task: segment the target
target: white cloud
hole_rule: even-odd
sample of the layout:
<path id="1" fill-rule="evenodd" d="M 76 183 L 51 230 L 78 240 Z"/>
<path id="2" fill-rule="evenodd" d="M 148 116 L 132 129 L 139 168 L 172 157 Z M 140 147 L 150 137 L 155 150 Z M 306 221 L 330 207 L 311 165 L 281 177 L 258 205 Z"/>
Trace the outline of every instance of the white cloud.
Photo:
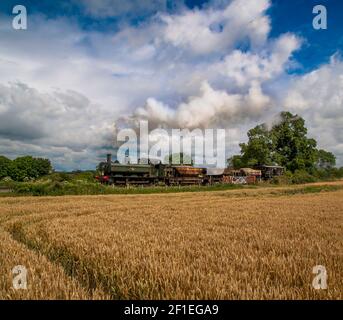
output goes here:
<path id="1" fill-rule="evenodd" d="M 23 140 L 34 141 L 56 147 L 68 147 L 75 150 L 80 150 L 95 146 L 104 143 L 103 138 L 104 132 L 111 127 L 110 123 L 101 122 L 106 116 L 99 112 L 98 106 L 94 105 L 85 97 L 74 91 L 56 91 L 47 93 L 39 91 L 21 83 L 15 83 L 7 85 L 0 85 L 0 105 L 5 106 L 0 113 L 0 134 L 2 137 Z"/>
<path id="2" fill-rule="evenodd" d="M 283 100 L 283 105 L 285 109 L 295 112 L 304 117 L 309 128 L 309 134 L 317 139 L 319 147 L 333 152 L 338 156 L 339 164 L 343 166 L 343 61 L 338 57 L 334 56 L 331 60 L 330 64 L 324 65 L 318 69 L 303 76 L 294 77 L 291 83 L 290 89 L 286 93 Z"/>
<path id="3" fill-rule="evenodd" d="M 263 50 L 257 53 L 249 52 L 243 52 L 239 50 L 235 50 L 226 56 L 223 62 L 214 65 L 214 69 L 219 73 L 233 80 L 236 85 L 241 86 L 249 85 L 254 81 L 264 82 L 275 78 L 285 72 L 293 52 L 300 48 L 301 40 L 292 34 L 284 34 L 270 44 Z"/>
<path id="4" fill-rule="evenodd" d="M 179 15 L 162 15 L 161 18 L 167 25 L 164 35 L 164 40 L 173 44 L 174 46 L 189 50 L 197 54 L 208 54 L 212 52 L 221 52 L 232 49 L 240 41 L 248 39 L 253 47 L 262 46 L 266 41 L 270 28 L 270 22 L 267 16 L 264 15 L 270 4 L 268 0 L 255 1 L 237 0 L 232 2 L 223 10 L 214 10 L 210 8 L 206 10 L 188 10 Z"/>

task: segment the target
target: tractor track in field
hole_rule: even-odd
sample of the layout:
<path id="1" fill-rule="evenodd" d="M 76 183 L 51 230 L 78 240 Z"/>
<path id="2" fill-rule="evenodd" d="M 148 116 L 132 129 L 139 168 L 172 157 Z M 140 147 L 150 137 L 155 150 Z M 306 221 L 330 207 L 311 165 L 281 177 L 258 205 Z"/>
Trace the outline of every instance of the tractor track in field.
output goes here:
<path id="1" fill-rule="evenodd" d="M 81 287 L 91 294 L 97 289 L 103 292 L 112 299 L 124 299 L 119 294 L 115 293 L 112 280 L 105 275 L 97 274 L 87 261 L 81 259 L 70 251 L 67 247 L 52 246 L 50 242 L 48 246 L 44 245 L 44 240 L 40 242 L 27 236 L 23 228 L 20 224 L 15 224 L 6 230 L 10 235 L 13 240 L 23 245 L 28 249 L 36 254 L 46 257 L 52 264 L 59 265 L 62 267 L 66 276 L 77 281 Z M 111 286 L 107 285 L 111 282 Z"/>
<path id="2" fill-rule="evenodd" d="M 28 218 L 37 214 L 36 212 L 27 213 L 25 212 L 21 212 L 7 217 L 7 219 L 0 219 L 0 232 L 8 233 L 12 239 L 18 243 L 23 245 L 34 254 L 43 256 L 54 265 L 60 265 L 64 271 L 65 275 L 70 278 L 76 280 L 79 285 L 84 288 L 87 292 L 91 293 L 98 289 L 102 291 L 113 299 L 120 299 L 120 296 L 113 294 L 113 288 L 107 288 L 102 286 L 102 283 L 106 283 L 109 281 L 103 276 L 97 275 L 97 278 L 92 268 L 85 262 L 81 260 L 78 256 L 74 254 L 66 247 L 51 246 L 47 239 L 48 235 L 40 232 L 39 236 L 43 235 L 43 239 L 39 242 L 34 238 L 29 238 L 25 232 L 25 226 L 29 226 L 36 225 L 54 218 L 50 216 L 40 217 L 24 222 L 10 222 L 24 216 Z M 88 216 L 95 214 L 94 212 L 88 212 L 86 213 L 78 213 L 77 217 Z M 69 218 L 71 215 L 66 214 L 62 217 L 60 212 L 57 217 L 63 220 Z M 44 245 L 44 243 L 49 243 L 49 246 Z"/>

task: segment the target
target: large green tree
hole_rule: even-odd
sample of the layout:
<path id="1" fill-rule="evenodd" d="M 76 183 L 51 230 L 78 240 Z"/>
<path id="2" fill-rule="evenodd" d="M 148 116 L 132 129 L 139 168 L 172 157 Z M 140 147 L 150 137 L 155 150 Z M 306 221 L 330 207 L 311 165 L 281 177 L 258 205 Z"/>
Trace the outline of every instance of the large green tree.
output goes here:
<path id="1" fill-rule="evenodd" d="M 11 160 L 3 156 L 0 156 L 0 179 L 1 179 L 10 175 L 10 172 Z"/>
<path id="2" fill-rule="evenodd" d="M 304 119 L 289 112 L 281 112 L 280 119 L 271 129 L 265 124 L 259 125 L 248 131 L 248 142 L 240 144 L 241 150 L 241 154 L 233 157 L 229 159 L 229 163 L 235 167 L 250 166 L 268 164 L 266 165 L 276 164 L 284 166 L 289 170 L 293 172 L 297 170 L 304 170 L 311 171 L 318 166 L 330 165 L 334 165 L 335 159 L 333 154 L 325 151 L 316 149 L 316 141 L 307 137 L 307 130 Z"/>

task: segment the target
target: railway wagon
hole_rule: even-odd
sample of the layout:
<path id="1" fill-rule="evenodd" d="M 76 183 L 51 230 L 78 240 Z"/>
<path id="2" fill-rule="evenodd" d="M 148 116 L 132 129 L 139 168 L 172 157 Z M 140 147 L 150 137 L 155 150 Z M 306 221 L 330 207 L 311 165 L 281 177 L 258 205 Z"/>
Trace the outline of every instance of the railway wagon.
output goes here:
<path id="1" fill-rule="evenodd" d="M 164 170 L 165 180 L 166 184 L 171 185 L 192 185 L 196 184 L 200 185 L 204 184 L 206 173 L 206 168 L 198 168 L 187 165 L 187 166 L 182 165 L 178 166 L 171 166 L 166 166 Z"/>
<path id="2" fill-rule="evenodd" d="M 253 184 L 257 183 L 261 181 L 262 173 L 260 170 L 256 170 L 249 168 L 243 168 L 235 170 L 236 169 L 226 168 L 222 174 L 218 175 L 213 175 L 209 177 L 210 183 L 211 184 Z"/>
<path id="3" fill-rule="evenodd" d="M 259 170 L 261 171 L 262 175 L 261 174 L 262 179 L 267 180 L 269 180 L 273 178 L 274 177 L 281 176 L 284 174 L 285 170 L 285 168 L 281 166 L 275 165 L 262 165 L 258 166 L 255 166 L 254 169 Z"/>

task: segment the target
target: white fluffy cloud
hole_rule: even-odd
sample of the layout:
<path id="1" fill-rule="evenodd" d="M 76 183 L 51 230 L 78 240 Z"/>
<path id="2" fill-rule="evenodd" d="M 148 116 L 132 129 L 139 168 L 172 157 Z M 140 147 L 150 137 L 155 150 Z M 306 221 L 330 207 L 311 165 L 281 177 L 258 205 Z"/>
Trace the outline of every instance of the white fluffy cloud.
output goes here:
<path id="1" fill-rule="evenodd" d="M 249 85 L 253 81 L 264 82 L 276 78 L 286 71 L 292 55 L 300 46 L 302 40 L 291 34 L 284 34 L 270 44 L 263 50 L 257 53 L 249 52 L 243 52 L 239 50 L 235 50 L 226 56 L 224 61 L 214 66 L 218 71 L 218 72 L 226 76 L 234 81 L 236 85 L 241 86 Z"/>
<path id="2" fill-rule="evenodd" d="M 343 61 L 338 57 L 333 56 L 331 60 L 330 64 L 324 65 L 318 69 L 300 77 L 295 77 L 283 101 L 284 108 L 302 115 L 305 119 L 309 128 L 309 134 L 317 139 L 319 147 L 329 150 L 338 156 L 339 164 L 343 166 Z"/>
<path id="3" fill-rule="evenodd" d="M 255 1 L 237 0 L 232 2 L 223 10 L 212 10 L 211 8 L 206 10 L 189 10 L 179 15 L 162 15 L 162 19 L 167 25 L 164 35 L 164 40 L 171 43 L 175 46 L 184 48 L 198 54 L 207 54 L 213 52 L 223 52 L 223 50 L 229 50 L 235 47 L 238 41 L 249 40 L 252 46 L 262 46 L 266 41 L 270 28 L 270 22 L 265 13 L 270 4 L 268 0 Z"/>

